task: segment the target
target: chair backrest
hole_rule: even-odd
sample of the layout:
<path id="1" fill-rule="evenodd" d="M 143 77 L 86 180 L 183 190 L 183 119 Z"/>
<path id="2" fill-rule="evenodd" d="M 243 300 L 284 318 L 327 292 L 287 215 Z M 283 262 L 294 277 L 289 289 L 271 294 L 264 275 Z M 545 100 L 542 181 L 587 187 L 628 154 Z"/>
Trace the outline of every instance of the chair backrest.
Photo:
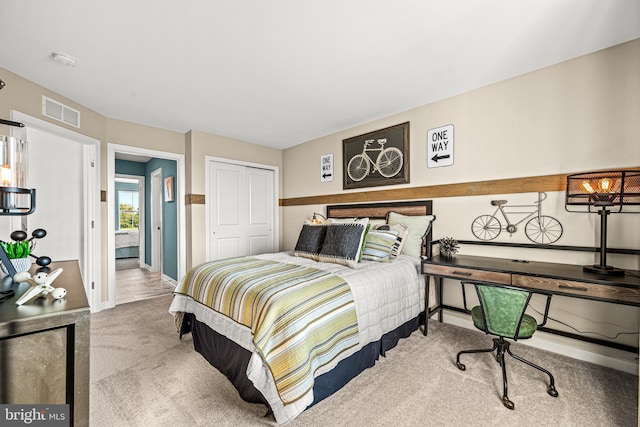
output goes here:
<path id="1" fill-rule="evenodd" d="M 476 289 L 484 317 L 485 332 L 513 339 L 517 339 L 522 319 L 532 294 L 526 291 L 517 289 L 479 284 L 475 284 Z"/>

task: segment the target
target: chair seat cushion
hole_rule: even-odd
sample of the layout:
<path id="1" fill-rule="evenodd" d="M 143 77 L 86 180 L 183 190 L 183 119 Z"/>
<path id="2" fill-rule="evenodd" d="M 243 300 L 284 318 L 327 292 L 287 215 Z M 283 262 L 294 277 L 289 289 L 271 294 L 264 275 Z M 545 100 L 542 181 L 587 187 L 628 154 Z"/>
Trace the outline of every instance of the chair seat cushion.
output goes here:
<path id="1" fill-rule="evenodd" d="M 537 324 L 536 319 L 529 315 L 524 314 L 518 335 L 517 339 L 518 338 L 524 339 L 529 338 L 533 335 L 537 328 Z M 485 327 L 482 313 L 482 309 L 479 305 L 472 308 L 471 313 L 474 324 L 479 330 L 485 331 Z M 516 338 L 514 337 L 507 337 L 510 338 Z"/>

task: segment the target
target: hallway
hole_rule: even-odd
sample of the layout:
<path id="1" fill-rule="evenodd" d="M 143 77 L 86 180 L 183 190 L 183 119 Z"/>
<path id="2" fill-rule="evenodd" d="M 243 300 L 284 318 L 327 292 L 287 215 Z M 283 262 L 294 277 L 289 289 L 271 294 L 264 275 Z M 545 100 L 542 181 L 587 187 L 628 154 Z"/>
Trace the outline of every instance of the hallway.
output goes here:
<path id="1" fill-rule="evenodd" d="M 116 260 L 116 305 L 150 298 L 163 295 L 168 295 L 174 290 L 174 286 L 169 282 L 161 278 L 160 273 L 154 273 L 142 268 L 138 268 L 138 258 L 132 259 L 120 259 Z"/>

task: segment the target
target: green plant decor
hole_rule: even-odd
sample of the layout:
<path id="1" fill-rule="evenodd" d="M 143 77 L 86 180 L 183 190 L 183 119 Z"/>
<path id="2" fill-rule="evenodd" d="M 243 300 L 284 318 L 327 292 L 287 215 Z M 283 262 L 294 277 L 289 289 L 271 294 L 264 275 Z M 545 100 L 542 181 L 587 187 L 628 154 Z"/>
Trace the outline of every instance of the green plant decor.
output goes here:
<path id="1" fill-rule="evenodd" d="M 25 258 L 29 256 L 31 252 L 31 242 L 27 241 L 23 241 L 11 242 L 0 241 L 0 245 L 3 249 L 7 255 L 8 259 L 14 259 Z"/>
<path id="2" fill-rule="evenodd" d="M 454 256 L 459 250 L 459 246 L 458 241 L 450 237 L 442 237 L 439 242 L 439 247 L 440 255 L 449 258 Z"/>

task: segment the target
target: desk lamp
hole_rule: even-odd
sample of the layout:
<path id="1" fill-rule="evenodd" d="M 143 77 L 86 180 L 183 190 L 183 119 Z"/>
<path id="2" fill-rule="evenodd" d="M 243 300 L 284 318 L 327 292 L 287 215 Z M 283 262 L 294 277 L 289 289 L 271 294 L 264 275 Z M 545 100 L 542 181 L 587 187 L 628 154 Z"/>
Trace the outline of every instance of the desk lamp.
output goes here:
<path id="1" fill-rule="evenodd" d="M 592 213 L 597 212 L 600 217 L 600 265 L 584 266 L 584 271 L 604 275 L 625 275 L 625 270 L 610 266 L 606 264 L 607 248 L 607 216 L 612 213 L 640 213 L 640 210 L 631 208 L 631 206 L 640 206 L 640 170 L 613 170 L 573 174 L 567 177 L 565 207 L 568 212 L 575 212 Z"/>
<path id="2" fill-rule="evenodd" d="M 34 212 L 35 208 L 35 189 L 26 189 L 27 162 L 27 145 L 25 141 L 9 136 L 0 136 L 0 216 L 19 216 L 28 215 Z M 16 272 L 13 266 L 4 250 L 0 248 L 0 260 L 5 267 L 10 277 L 13 278 Z M 0 119 L 0 124 L 7 124 L 11 126 L 24 126 L 20 123 Z"/>

